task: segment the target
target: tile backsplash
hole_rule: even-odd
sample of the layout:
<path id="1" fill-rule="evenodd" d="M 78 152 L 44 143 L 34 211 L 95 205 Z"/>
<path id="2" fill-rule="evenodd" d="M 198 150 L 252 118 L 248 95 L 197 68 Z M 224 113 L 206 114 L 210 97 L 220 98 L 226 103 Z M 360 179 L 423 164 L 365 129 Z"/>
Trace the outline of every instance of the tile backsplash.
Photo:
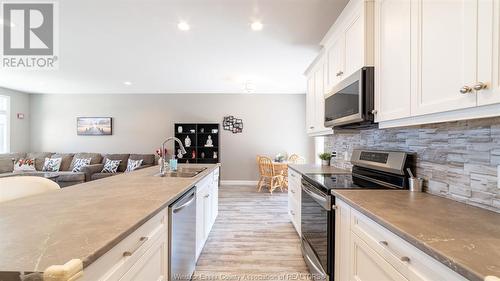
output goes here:
<path id="1" fill-rule="evenodd" d="M 500 189 L 498 183 L 498 174 L 500 170 L 500 117 L 452 122 L 391 129 L 374 129 L 352 133 L 335 131 L 334 135 L 325 138 L 325 152 L 336 151 L 338 156 L 332 160 L 332 165 L 343 168 L 350 168 L 350 163 L 343 158 L 347 152 L 349 159 L 353 149 L 359 148 L 412 151 L 417 153 L 417 176 L 425 178 L 425 190 L 430 193 L 495 211 L 500 213 Z"/>

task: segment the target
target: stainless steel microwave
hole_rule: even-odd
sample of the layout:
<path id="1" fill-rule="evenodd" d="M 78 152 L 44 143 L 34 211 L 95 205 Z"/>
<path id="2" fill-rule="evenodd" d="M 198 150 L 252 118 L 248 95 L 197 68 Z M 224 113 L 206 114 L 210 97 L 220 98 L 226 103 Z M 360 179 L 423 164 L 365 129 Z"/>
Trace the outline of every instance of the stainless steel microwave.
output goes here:
<path id="1" fill-rule="evenodd" d="M 325 127 L 331 127 L 341 129 L 357 129 L 372 128 L 376 126 L 374 122 L 374 67 L 363 67 L 339 83 L 325 98 Z"/>

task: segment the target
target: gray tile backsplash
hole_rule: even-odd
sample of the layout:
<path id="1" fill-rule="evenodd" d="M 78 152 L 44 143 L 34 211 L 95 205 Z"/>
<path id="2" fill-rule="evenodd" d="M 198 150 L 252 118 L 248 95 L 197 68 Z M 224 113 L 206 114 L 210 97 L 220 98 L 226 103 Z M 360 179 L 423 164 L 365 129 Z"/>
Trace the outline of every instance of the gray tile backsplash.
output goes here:
<path id="1" fill-rule="evenodd" d="M 500 212 L 500 190 L 497 185 L 498 169 L 500 162 L 500 117 L 492 118 L 425 125 L 410 127 L 387 129 L 375 129 L 357 132 L 341 132 L 335 131 L 334 135 L 325 138 L 325 152 L 337 151 L 337 158 L 332 161 L 332 165 L 342 168 L 350 168 L 350 163 L 344 160 L 344 153 L 347 152 L 349 159 L 353 149 L 360 148 L 412 151 L 418 153 L 417 166 L 417 175 L 425 179 L 426 192 L 438 195 L 476 206 Z"/>

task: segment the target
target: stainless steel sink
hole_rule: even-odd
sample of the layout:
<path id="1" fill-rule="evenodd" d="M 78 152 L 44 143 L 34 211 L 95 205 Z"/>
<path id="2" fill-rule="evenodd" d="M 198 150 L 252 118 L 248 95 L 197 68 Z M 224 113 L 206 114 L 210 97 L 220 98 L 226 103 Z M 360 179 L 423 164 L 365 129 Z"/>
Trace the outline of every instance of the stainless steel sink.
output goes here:
<path id="1" fill-rule="evenodd" d="M 165 177 L 172 177 L 189 178 L 194 177 L 200 173 L 207 169 L 208 168 L 202 167 L 204 168 L 186 167 L 181 167 L 176 171 L 167 171 L 164 176 L 159 173 L 154 176 Z"/>

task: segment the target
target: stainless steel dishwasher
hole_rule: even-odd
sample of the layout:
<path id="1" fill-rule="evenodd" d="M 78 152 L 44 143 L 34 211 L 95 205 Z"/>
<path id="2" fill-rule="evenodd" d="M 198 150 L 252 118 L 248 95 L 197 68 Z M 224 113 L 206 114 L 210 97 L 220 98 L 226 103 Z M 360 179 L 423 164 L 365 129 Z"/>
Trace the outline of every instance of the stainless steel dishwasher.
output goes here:
<path id="1" fill-rule="evenodd" d="M 195 269 L 196 261 L 196 187 L 193 188 L 187 192 L 171 205 L 169 207 L 169 281 L 180 280 L 191 280 L 193 274 Z"/>

